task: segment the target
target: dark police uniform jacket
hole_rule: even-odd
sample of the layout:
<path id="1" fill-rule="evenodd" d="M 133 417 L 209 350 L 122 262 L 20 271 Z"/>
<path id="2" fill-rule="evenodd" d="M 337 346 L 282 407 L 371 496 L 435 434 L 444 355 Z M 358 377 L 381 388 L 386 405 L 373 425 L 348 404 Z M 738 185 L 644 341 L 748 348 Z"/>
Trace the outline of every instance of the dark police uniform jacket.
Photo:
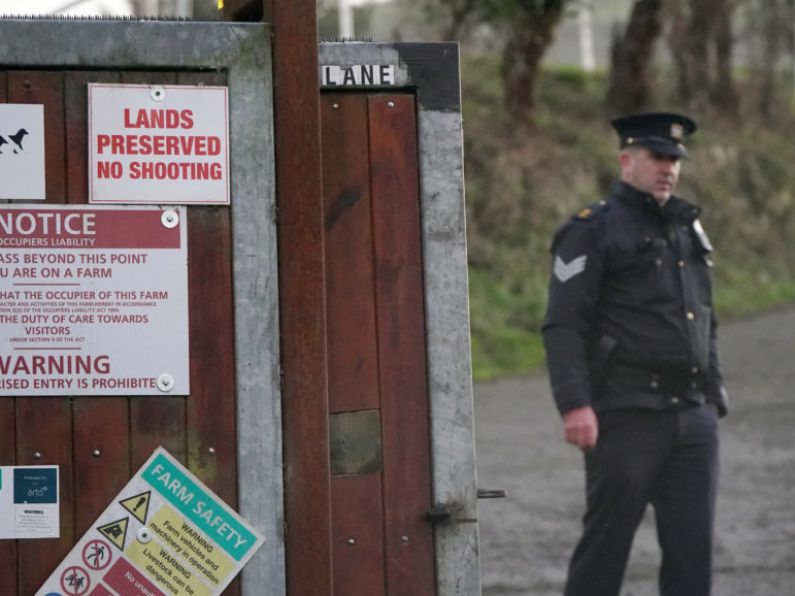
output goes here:
<path id="1" fill-rule="evenodd" d="M 707 402 L 713 402 L 722 416 L 727 408 L 716 347 L 716 322 L 712 304 L 711 246 L 698 220 L 699 208 L 679 198 L 671 197 L 662 208 L 653 196 L 618 181 L 608 199 L 581 211 L 557 232 L 551 248 L 553 259 L 547 312 L 542 330 L 554 397 L 561 413 L 590 404 L 596 411 L 632 407 L 663 409 Z"/>

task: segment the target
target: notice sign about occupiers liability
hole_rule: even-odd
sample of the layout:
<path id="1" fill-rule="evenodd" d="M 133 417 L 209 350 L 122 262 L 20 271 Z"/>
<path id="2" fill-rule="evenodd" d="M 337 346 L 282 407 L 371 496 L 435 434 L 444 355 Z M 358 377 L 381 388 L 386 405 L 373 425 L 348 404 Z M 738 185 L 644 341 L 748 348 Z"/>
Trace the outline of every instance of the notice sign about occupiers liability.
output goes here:
<path id="1" fill-rule="evenodd" d="M 46 206 L 0 206 L 0 395 L 15 396 L 78 395 L 189 395 L 189 369 L 186 208 L 127 207 L 50 205 Z"/>
<path id="2" fill-rule="evenodd" d="M 162 85 L 126 85 L 93 83 L 88 85 L 89 169 L 89 202 L 112 204 L 159 204 L 230 205 L 228 119 L 228 92 L 227 87 Z"/>

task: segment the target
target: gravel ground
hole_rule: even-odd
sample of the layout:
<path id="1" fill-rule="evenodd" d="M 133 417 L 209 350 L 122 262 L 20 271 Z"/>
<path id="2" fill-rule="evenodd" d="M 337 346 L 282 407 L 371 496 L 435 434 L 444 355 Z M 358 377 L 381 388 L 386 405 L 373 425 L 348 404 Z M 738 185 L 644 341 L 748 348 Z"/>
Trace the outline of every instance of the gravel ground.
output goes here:
<path id="1" fill-rule="evenodd" d="M 721 473 L 716 532 L 714 596 L 795 596 L 795 401 L 792 397 L 795 371 L 795 309 L 786 309 L 724 326 L 719 333 L 726 386 L 730 394 L 730 415 L 721 421 Z M 552 402 L 545 374 L 481 384 L 475 386 L 475 406 L 479 488 L 503 488 L 509 493 L 506 499 L 481 501 L 479 509 L 483 595 L 509 595 L 553 596 L 561 594 L 568 560 L 579 534 L 584 499 L 582 463 L 579 451 L 563 442 L 559 418 Z M 656 596 L 656 579 L 659 555 L 650 512 L 636 537 L 621 596 Z"/>

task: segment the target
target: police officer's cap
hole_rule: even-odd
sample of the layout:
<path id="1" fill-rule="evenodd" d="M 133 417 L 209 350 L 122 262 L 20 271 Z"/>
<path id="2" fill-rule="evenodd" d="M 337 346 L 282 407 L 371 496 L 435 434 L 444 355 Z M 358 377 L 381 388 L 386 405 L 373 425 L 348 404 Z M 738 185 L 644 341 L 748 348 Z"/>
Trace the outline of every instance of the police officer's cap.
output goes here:
<path id="1" fill-rule="evenodd" d="M 696 130 L 696 122 L 681 114 L 656 112 L 639 114 L 616 118 L 612 121 L 612 125 L 620 137 L 620 144 L 621 148 L 636 146 L 642 146 L 660 154 L 678 157 L 690 157 L 683 142 L 685 138 Z"/>

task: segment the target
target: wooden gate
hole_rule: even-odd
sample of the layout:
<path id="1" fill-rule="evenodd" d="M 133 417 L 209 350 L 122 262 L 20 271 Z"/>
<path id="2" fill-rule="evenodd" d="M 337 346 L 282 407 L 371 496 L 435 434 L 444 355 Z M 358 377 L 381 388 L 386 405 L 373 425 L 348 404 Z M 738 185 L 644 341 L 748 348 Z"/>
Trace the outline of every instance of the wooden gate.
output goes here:
<path id="1" fill-rule="evenodd" d="M 0 397 L 0 462 L 4 465 L 60 465 L 61 534 L 59 540 L 0 540 L 0 560 L 4 571 L 0 575 L 0 595 L 33 594 L 118 492 L 158 445 L 163 445 L 235 509 L 237 505 L 237 475 L 230 212 L 228 208 L 190 207 L 188 211 L 189 313 L 191 394 L 187 397 Z M 166 84 L 225 84 L 224 75 L 207 73 L 34 71 L 12 70 L 0 73 L 0 98 L 1 102 L 44 104 L 46 140 L 46 202 L 79 204 L 87 202 L 87 82 Z M 239 594 L 239 584 L 233 583 L 226 593 Z"/>
<path id="2" fill-rule="evenodd" d="M 321 106 L 327 305 L 329 406 L 330 420 L 333 592 L 339 595 L 368 594 L 424 595 L 435 593 L 433 533 L 425 514 L 432 508 L 424 308 L 415 101 L 413 94 L 354 94 L 330 93 L 322 95 Z"/>

